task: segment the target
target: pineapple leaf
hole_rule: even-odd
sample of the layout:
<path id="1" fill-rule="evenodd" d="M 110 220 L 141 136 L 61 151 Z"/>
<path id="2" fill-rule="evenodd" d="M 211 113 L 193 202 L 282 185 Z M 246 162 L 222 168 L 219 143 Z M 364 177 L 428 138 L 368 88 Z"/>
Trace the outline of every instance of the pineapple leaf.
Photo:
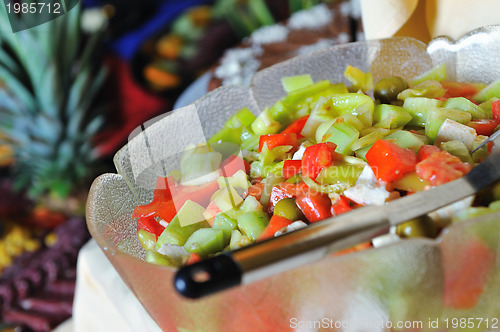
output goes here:
<path id="1" fill-rule="evenodd" d="M 31 110 L 36 108 L 36 103 L 32 95 L 29 90 L 25 87 L 21 81 L 20 81 L 14 76 L 4 67 L 0 67 L 0 79 L 3 83 L 9 87 L 11 92 L 16 95 L 17 98 L 25 103 L 27 109 L 31 109 Z"/>
<path id="2" fill-rule="evenodd" d="M 59 115 L 60 106 L 63 101 L 61 99 L 61 95 L 55 94 L 53 92 L 60 87 L 58 80 L 56 64 L 52 63 L 46 67 L 42 80 L 43 84 L 41 84 L 34 89 L 36 97 L 39 102 L 39 106 L 43 111 L 43 112 L 56 119 Z"/>
<path id="3" fill-rule="evenodd" d="M 1 63 L 3 67 L 8 68 L 13 75 L 17 76 L 21 75 L 22 71 L 18 64 L 9 56 L 3 48 L 3 46 L 1 42 L 0 44 L 0 63 Z"/>
<path id="4" fill-rule="evenodd" d="M 72 85 L 71 89 L 69 92 L 69 96 L 68 101 L 66 107 L 66 116 L 70 116 L 71 114 L 77 107 L 85 96 L 83 94 L 91 79 L 91 72 L 88 70 L 82 72 L 76 79 Z"/>
<path id="5" fill-rule="evenodd" d="M 85 98 L 80 99 L 79 107 L 84 109 L 88 109 L 89 108 L 91 103 L 100 91 L 100 89 L 107 75 L 107 71 L 103 68 L 102 68 L 93 79 L 93 81 L 88 83 L 90 84 L 90 85 L 87 91 Z"/>
<path id="6" fill-rule="evenodd" d="M 45 24 L 15 33 L 6 33 L 0 36 L 0 79 L 7 88 L 0 90 L 0 130 L 7 135 L 14 149 L 15 164 L 12 169 L 17 188 L 28 188 L 28 194 L 33 198 L 47 192 L 53 192 L 59 196 L 64 196 L 89 176 L 97 160 L 92 138 L 98 133 L 103 123 L 103 116 L 94 105 L 107 73 L 93 61 L 101 35 L 97 34 L 84 39 L 80 30 L 81 9 L 78 5 L 67 13 Z M 0 29 L 8 26 L 5 20 L 5 9 L 0 4 Z"/>

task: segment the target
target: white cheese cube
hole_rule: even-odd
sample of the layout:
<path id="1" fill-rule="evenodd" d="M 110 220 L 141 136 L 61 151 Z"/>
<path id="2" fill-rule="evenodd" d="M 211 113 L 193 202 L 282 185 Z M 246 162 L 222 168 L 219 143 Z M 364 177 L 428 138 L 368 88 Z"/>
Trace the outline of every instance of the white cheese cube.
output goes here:
<path id="1" fill-rule="evenodd" d="M 463 142 L 469 151 L 471 151 L 473 147 L 473 143 L 477 136 L 476 130 L 470 127 L 452 120 L 446 119 L 441 126 L 438 132 L 435 143 L 438 147 L 440 143 L 455 140 L 459 140 Z"/>

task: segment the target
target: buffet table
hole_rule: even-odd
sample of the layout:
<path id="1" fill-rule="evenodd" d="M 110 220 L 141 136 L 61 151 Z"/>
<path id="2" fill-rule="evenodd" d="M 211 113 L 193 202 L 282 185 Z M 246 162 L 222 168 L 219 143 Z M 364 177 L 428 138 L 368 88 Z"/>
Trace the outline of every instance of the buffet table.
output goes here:
<path id="1" fill-rule="evenodd" d="M 77 282 L 74 303 L 72 324 L 62 326 L 57 332 L 69 331 L 80 332 L 119 331 L 123 332 L 148 331 L 162 331 L 148 314 L 135 296 L 126 285 L 94 240 L 90 240 L 79 253 Z"/>

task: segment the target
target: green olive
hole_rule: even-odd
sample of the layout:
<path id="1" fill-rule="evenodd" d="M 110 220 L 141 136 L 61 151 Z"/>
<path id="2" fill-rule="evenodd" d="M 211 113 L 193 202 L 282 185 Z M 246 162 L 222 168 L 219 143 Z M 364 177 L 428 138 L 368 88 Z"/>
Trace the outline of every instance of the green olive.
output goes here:
<path id="1" fill-rule="evenodd" d="M 412 219 L 401 224 L 397 226 L 396 234 L 403 238 L 425 237 L 434 238 L 437 236 L 437 227 L 434 221 L 430 217 L 426 216 L 423 216 L 418 218 Z"/>
<path id="2" fill-rule="evenodd" d="M 294 184 L 302 182 L 302 178 L 300 174 L 296 174 L 292 176 L 285 181 L 289 183 L 294 183 Z"/>
<path id="3" fill-rule="evenodd" d="M 402 78 L 395 76 L 392 77 L 384 78 L 377 82 L 374 88 L 374 95 L 375 99 L 378 99 L 382 103 L 388 104 L 397 99 L 398 94 L 409 87 L 407 82 Z"/>
<path id="4" fill-rule="evenodd" d="M 303 218 L 303 215 L 301 211 L 297 206 L 295 202 L 295 199 L 291 198 L 285 198 L 278 201 L 274 208 L 274 215 L 278 215 L 288 219 L 292 221 L 295 221 Z"/>

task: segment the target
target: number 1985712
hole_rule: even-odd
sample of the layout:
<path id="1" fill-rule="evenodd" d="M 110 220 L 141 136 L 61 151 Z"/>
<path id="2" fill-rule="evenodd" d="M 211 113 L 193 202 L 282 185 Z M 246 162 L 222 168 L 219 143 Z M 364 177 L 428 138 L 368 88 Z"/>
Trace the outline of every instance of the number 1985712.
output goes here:
<path id="1" fill-rule="evenodd" d="M 35 14 L 47 13 L 50 14 L 61 14 L 61 3 L 55 2 L 54 3 L 48 2 L 32 2 L 30 3 L 12 3 L 14 4 L 8 3 L 6 5 L 7 13 L 22 14 L 28 14 L 26 13 Z"/>

